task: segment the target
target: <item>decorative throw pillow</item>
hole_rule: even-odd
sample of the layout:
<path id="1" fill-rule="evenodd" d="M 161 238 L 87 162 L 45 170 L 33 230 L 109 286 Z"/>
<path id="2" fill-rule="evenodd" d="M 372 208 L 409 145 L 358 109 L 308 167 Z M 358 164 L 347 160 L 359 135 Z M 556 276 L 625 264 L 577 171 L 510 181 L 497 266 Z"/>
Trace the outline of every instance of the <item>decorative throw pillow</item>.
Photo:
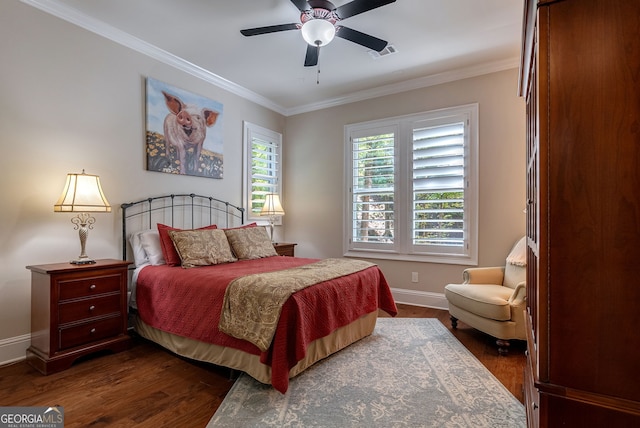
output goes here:
<path id="1" fill-rule="evenodd" d="M 198 230 L 187 230 L 181 231 L 171 230 L 167 232 L 172 240 L 181 260 L 181 264 L 183 268 L 211 265 L 237 261 L 232 253 L 224 231 L 217 229 L 202 229 Z"/>
<path id="2" fill-rule="evenodd" d="M 526 266 L 526 253 L 527 243 L 526 236 L 519 239 L 519 241 L 515 244 L 510 253 L 507 257 L 506 262 L 513 265 L 520 266 Z"/>
<path id="3" fill-rule="evenodd" d="M 181 260 L 179 255 L 175 248 L 172 240 L 168 233 L 170 230 L 179 231 L 184 229 L 176 228 L 159 223 L 157 224 L 163 256 L 167 265 L 172 266 L 181 266 Z M 193 230 L 200 230 L 217 229 L 216 224 Z"/>
<path id="4" fill-rule="evenodd" d="M 266 257 L 278 256 L 264 227 L 247 227 L 249 228 L 227 229 L 225 233 L 236 257 L 241 260 L 254 259 Z"/>

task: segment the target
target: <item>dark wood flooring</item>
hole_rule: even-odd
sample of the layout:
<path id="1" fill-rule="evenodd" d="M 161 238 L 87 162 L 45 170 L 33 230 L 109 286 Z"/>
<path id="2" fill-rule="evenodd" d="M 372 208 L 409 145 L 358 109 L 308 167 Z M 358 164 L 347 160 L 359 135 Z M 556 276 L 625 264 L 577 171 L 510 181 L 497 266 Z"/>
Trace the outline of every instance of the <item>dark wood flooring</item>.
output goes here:
<path id="1" fill-rule="evenodd" d="M 226 369 L 180 358 L 147 341 L 137 338 L 133 347 L 125 352 L 95 356 L 77 362 L 68 370 L 47 376 L 41 375 L 23 361 L 0 368 L 0 406 L 64 406 L 66 427 L 175 427 L 179 426 L 204 427 L 220 404 L 233 383 Z M 457 330 L 451 330 L 448 311 L 404 305 L 399 305 L 399 317 L 419 317 L 438 318 L 519 400 L 523 401 L 523 372 L 525 364 L 524 342 L 515 342 L 507 356 L 499 356 L 493 339 L 459 322 Z"/>

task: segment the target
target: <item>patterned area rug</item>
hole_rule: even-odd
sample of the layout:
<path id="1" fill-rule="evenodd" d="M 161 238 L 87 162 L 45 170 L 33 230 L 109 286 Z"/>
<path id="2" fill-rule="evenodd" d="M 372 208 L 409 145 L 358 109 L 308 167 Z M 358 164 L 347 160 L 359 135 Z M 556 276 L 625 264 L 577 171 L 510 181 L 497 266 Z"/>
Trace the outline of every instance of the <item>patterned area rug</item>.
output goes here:
<path id="1" fill-rule="evenodd" d="M 244 374 L 236 382 L 207 426 L 212 427 L 470 427 L 501 427 L 510 428 L 526 426 L 524 406 L 436 319 L 414 318 L 379 318 L 373 334 L 316 364 L 292 380 L 288 390 L 284 395 Z"/>

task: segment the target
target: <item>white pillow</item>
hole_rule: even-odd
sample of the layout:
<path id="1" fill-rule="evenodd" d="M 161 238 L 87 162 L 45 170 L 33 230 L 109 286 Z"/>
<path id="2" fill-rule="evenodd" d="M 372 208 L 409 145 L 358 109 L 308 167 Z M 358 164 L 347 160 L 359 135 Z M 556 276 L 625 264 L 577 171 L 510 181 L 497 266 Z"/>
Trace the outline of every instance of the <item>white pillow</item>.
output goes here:
<path id="1" fill-rule="evenodd" d="M 140 234 L 143 232 L 137 232 L 130 235 L 129 239 L 131 246 L 134 259 L 135 266 L 138 267 L 149 263 L 149 259 L 146 252 L 143 247 L 140 238 Z"/>
<path id="2" fill-rule="evenodd" d="M 166 264 L 162 251 L 158 230 L 151 230 L 143 231 L 138 233 L 138 234 L 142 247 L 147 255 L 148 261 L 151 265 L 161 265 Z"/>

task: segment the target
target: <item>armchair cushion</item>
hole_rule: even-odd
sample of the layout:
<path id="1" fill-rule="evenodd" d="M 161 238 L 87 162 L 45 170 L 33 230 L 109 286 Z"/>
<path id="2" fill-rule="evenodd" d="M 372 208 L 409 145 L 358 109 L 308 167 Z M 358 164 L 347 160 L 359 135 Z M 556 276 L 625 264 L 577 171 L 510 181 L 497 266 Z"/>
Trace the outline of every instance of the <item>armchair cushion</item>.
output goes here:
<path id="1" fill-rule="evenodd" d="M 491 284 L 448 284 L 445 288 L 445 296 L 450 303 L 484 318 L 492 319 L 498 321 L 509 321 L 512 315 L 509 300 L 515 290 L 501 285 Z"/>
<path id="2" fill-rule="evenodd" d="M 526 277 L 526 237 L 522 237 L 515 245 L 508 256 L 506 260 L 504 279 L 502 283 L 505 286 L 513 289 L 521 282 L 525 281 Z"/>
<path id="3" fill-rule="evenodd" d="M 504 269 L 505 273 L 504 275 L 504 279 L 502 283 L 504 286 L 513 290 L 520 283 L 526 281 L 526 267 L 511 264 L 507 264 Z"/>

